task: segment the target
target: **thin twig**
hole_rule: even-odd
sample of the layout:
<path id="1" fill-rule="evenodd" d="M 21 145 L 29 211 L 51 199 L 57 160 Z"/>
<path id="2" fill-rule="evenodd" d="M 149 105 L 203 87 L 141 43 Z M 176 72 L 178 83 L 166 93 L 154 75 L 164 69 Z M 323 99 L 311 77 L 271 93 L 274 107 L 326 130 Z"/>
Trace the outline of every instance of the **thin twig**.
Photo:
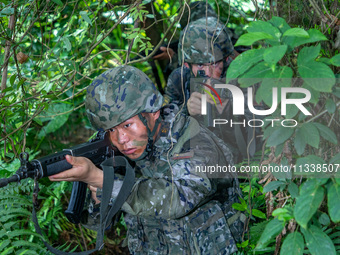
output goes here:
<path id="1" fill-rule="evenodd" d="M 11 41 L 7 40 L 6 42 L 5 53 L 5 58 L 3 70 L 2 74 L 1 87 L 1 92 L 3 92 L 6 88 L 7 79 L 8 73 L 7 74 L 8 68 L 8 64 L 10 56 Z M 15 26 L 15 20 L 16 6 L 13 6 L 14 8 L 14 14 L 10 16 L 9 24 L 8 25 L 9 29 L 13 31 Z M 15 33 L 13 33 L 12 37 L 12 41 L 14 39 Z M 4 93 L 1 93 L 0 95 L 0 99 L 3 95 L 4 97 Z M 13 5 L 14 5 L 14 0 L 13 1 Z"/>
<path id="2" fill-rule="evenodd" d="M 79 66 L 83 66 L 87 59 L 95 48 L 107 37 L 110 35 L 111 35 L 112 32 L 131 11 L 134 8 L 139 5 L 139 3 L 141 2 L 137 1 L 132 5 L 128 8 L 128 9 L 118 20 L 105 35 L 92 46 L 83 59 Z"/>
<path id="3" fill-rule="evenodd" d="M 305 122 L 307 123 L 313 121 L 318 118 L 322 116 L 324 114 L 328 112 L 329 111 L 325 110 L 323 111 L 317 115 Z M 340 102 L 339 101 L 336 105 L 336 107 L 339 107 L 340 106 Z"/>

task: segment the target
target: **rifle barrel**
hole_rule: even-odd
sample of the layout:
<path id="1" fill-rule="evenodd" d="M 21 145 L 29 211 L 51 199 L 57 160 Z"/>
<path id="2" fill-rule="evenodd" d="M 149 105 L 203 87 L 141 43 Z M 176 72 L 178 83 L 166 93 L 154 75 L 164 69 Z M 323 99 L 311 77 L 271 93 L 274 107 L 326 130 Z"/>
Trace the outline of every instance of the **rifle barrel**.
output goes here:
<path id="1" fill-rule="evenodd" d="M 14 175 L 8 178 L 4 178 L 0 179 L 0 187 L 3 187 L 7 185 L 8 183 L 13 182 L 19 181 L 20 179 L 18 175 Z"/>

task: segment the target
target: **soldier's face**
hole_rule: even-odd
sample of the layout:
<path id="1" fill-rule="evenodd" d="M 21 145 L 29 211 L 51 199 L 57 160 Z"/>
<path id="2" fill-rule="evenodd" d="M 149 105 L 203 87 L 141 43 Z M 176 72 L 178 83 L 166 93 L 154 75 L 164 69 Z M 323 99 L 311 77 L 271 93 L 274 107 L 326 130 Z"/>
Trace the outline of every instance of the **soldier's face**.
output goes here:
<path id="1" fill-rule="evenodd" d="M 147 145 L 148 140 L 147 129 L 146 127 L 137 115 L 110 129 L 110 138 L 114 146 L 123 154 L 131 159 L 136 159 L 141 156 L 145 149 Z M 156 120 L 159 116 L 159 111 L 155 113 L 141 113 L 147 119 L 150 130 L 153 130 Z M 156 131 L 155 137 L 157 135 Z"/>
<path id="2" fill-rule="evenodd" d="M 195 76 L 197 76 L 198 70 L 204 70 L 206 76 L 211 77 L 209 78 L 220 79 L 221 77 L 221 75 L 223 71 L 223 61 L 220 61 L 215 63 L 199 64 L 192 64 L 192 71 Z"/>

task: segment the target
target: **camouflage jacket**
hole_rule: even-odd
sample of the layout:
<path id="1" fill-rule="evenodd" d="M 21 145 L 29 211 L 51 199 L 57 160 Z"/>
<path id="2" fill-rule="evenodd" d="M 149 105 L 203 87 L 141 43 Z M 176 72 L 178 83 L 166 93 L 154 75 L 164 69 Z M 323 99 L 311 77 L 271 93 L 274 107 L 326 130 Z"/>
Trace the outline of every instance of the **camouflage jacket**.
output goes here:
<path id="1" fill-rule="evenodd" d="M 238 181 L 233 174 L 228 173 L 220 176 L 204 172 L 203 166 L 224 166 L 233 165 L 232 155 L 228 147 L 210 131 L 200 126 L 195 119 L 185 115 L 174 116 L 178 109 L 175 104 L 163 110 L 163 119 L 160 134 L 154 145 L 153 154 L 147 159 L 137 161 L 136 170 L 142 174 L 136 181 L 132 191 L 122 208 L 125 213 L 125 221 L 128 229 L 127 238 L 128 246 L 131 254 L 230 254 L 237 251 L 236 242 L 240 241 L 243 230 L 243 218 L 231 207 L 232 203 L 239 202 L 238 197 L 240 193 Z M 115 180 L 114 188 L 112 194 L 113 200 L 120 188 L 120 180 Z"/>

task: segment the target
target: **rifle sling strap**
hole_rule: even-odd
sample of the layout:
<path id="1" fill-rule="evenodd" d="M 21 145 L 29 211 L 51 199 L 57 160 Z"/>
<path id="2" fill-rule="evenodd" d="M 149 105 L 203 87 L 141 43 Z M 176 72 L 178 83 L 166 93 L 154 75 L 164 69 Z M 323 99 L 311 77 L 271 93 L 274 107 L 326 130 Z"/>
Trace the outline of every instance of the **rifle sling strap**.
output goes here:
<path id="1" fill-rule="evenodd" d="M 103 182 L 103 189 L 102 200 L 100 206 L 100 224 L 99 229 L 97 233 L 97 239 L 96 244 L 96 248 L 88 251 L 80 252 L 71 252 L 71 253 L 62 251 L 51 246 L 50 244 L 43 240 L 44 243 L 48 250 L 57 255 L 67 255 L 71 254 L 82 255 L 87 255 L 102 249 L 104 245 L 103 239 L 105 230 L 111 220 L 120 209 L 128 197 L 131 191 L 134 184 L 135 174 L 133 169 L 125 158 L 121 156 L 117 156 L 106 160 L 101 164 L 104 173 Z M 111 207 L 109 207 L 109 204 L 114 183 L 114 167 L 119 167 L 124 166 L 126 170 L 122 186 L 119 193 L 113 203 Z M 34 205 L 33 208 L 32 217 L 37 234 L 38 233 L 42 236 L 42 231 L 39 225 Z M 112 165 L 112 159 L 113 161 L 113 168 Z"/>

